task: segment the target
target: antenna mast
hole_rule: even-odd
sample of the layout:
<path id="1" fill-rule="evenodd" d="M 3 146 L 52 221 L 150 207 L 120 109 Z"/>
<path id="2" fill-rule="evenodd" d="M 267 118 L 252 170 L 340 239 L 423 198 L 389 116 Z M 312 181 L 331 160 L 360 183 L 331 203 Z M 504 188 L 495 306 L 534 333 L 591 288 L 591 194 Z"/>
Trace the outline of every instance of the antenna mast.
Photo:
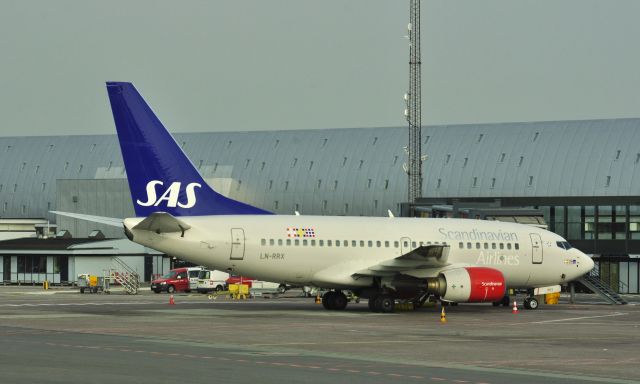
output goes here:
<path id="1" fill-rule="evenodd" d="M 420 36 L 420 0 L 410 0 L 410 22 L 408 25 L 408 33 L 410 49 L 409 60 L 409 93 L 405 95 L 406 108 L 405 113 L 409 126 L 408 165 L 407 169 L 408 177 L 408 201 L 411 205 L 421 196 L 422 188 L 422 167 L 421 144 L 421 69 Z"/>

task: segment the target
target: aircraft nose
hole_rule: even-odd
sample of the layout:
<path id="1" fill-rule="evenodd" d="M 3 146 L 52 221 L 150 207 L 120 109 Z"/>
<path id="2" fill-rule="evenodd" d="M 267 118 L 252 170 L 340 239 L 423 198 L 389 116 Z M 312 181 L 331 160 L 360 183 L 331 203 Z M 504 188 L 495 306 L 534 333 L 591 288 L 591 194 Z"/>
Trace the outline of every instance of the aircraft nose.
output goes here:
<path id="1" fill-rule="evenodd" d="M 583 253 L 581 254 L 582 264 L 584 268 L 584 272 L 585 274 L 589 272 L 593 269 L 595 264 L 591 257 L 587 256 L 587 255 Z"/>

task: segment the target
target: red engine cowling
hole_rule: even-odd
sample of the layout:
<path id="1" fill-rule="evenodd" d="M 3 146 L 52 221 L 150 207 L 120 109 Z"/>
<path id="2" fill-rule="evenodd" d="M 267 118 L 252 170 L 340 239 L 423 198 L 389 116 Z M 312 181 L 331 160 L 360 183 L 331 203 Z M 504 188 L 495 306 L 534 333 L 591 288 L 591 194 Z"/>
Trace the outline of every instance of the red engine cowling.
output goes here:
<path id="1" fill-rule="evenodd" d="M 442 284 L 440 286 L 441 298 L 445 300 L 457 302 L 491 302 L 500 301 L 504 296 L 506 288 L 505 280 L 503 274 L 499 271 L 495 269 L 483 267 L 464 267 L 443 271 L 440 276 L 444 278 L 445 288 L 443 293 Z"/>

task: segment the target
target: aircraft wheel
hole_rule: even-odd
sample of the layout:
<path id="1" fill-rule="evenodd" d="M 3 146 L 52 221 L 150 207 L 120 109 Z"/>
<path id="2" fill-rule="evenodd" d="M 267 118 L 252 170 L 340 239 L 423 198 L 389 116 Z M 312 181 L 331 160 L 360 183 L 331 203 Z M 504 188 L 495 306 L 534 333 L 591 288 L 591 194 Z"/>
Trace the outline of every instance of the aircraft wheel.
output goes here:
<path id="1" fill-rule="evenodd" d="M 534 310 L 538 308 L 539 307 L 539 303 L 537 299 L 533 297 L 525 299 L 524 303 L 524 307 L 527 309 L 531 309 Z"/>
<path id="2" fill-rule="evenodd" d="M 330 310 L 334 309 L 335 302 L 334 297 L 337 294 L 333 291 L 329 291 L 322 296 L 322 303 L 324 308 L 328 310 Z"/>
<path id="3" fill-rule="evenodd" d="M 395 302 L 394 298 L 390 295 L 386 294 L 381 294 L 383 295 L 379 295 L 375 302 L 376 309 L 380 312 L 385 313 L 390 313 L 394 312 L 395 308 Z"/>
<path id="4" fill-rule="evenodd" d="M 341 292 L 336 292 L 333 296 L 332 298 L 333 302 L 332 309 L 337 310 L 343 310 L 347 307 L 348 301 L 345 295 Z"/>

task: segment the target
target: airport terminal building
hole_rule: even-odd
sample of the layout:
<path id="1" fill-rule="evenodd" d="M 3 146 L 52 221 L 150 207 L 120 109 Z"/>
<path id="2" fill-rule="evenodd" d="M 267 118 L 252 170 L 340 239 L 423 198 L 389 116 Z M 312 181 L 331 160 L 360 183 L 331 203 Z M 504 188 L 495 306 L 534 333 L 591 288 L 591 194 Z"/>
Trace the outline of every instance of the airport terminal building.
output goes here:
<path id="1" fill-rule="evenodd" d="M 224 132 L 175 134 L 176 139 L 209 184 L 224 195 L 281 214 L 386 216 L 389 209 L 397 214 L 424 216 L 447 216 L 449 212 L 477 219 L 473 209 L 500 210 L 531 208 L 541 211 L 549 229 L 565 237 L 578 248 L 594 257 L 602 279 L 622 293 L 639 293 L 640 229 L 640 119 L 601 120 L 456 125 L 423 127 L 422 152 L 428 156 L 423 165 L 424 179 L 422 197 L 415 205 L 402 204 L 407 200 L 407 178 L 402 166 L 406 161 L 407 129 L 399 127 L 247 132 Z M 33 235 L 33 225 L 57 225 L 57 230 L 68 230 L 74 238 L 87 238 L 92 231 L 99 230 L 109 238 L 124 238 L 122 230 L 53 215 L 48 211 L 55 210 L 113 217 L 126 217 L 134 215 L 119 146 L 115 135 L 77 136 L 0 137 L 0 240 Z M 11 269 L 11 250 L 0 242 L 2 265 Z"/>

